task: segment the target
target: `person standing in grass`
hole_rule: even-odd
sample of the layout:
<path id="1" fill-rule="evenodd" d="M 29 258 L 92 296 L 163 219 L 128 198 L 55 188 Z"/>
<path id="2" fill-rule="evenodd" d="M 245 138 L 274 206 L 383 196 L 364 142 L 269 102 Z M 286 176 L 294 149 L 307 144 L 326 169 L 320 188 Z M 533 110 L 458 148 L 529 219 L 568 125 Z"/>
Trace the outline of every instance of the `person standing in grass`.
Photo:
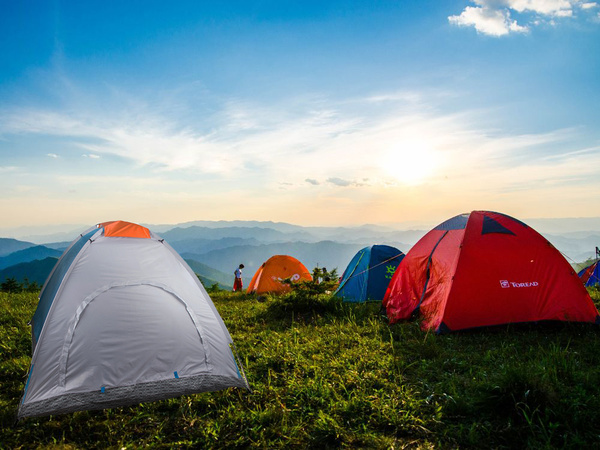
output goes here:
<path id="1" fill-rule="evenodd" d="M 244 269 L 244 265 L 240 264 L 239 266 L 234 272 L 235 277 L 233 287 L 233 292 L 241 291 L 243 289 L 242 272 L 243 267 Z"/>

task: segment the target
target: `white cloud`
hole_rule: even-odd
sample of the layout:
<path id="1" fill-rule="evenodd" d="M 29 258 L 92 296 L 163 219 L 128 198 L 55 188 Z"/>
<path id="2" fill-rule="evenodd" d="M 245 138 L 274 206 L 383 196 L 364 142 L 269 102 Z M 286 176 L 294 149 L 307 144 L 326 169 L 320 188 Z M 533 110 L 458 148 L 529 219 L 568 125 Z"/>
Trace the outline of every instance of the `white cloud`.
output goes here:
<path id="1" fill-rule="evenodd" d="M 59 157 L 57 154 L 53 153 L 47 153 L 49 154 L 45 155 L 51 158 L 55 158 L 55 159 Z"/>
<path id="2" fill-rule="evenodd" d="M 501 36 L 506 35 L 512 32 L 524 33 L 528 32 L 528 28 L 520 25 L 514 20 L 510 20 L 510 12 L 507 10 L 497 10 L 486 7 L 466 7 L 464 11 L 458 16 L 449 16 L 449 23 L 460 26 L 473 26 L 479 32 L 494 36 Z"/>
<path id="3" fill-rule="evenodd" d="M 283 215 L 293 203 L 299 218 L 317 203 L 322 215 L 348 214 L 356 208 L 380 208 L 381 218 L 385 218 L 391 204 L 403 204 L 406 211 L 426 208 L 444 213 L 449 209 L 467 209 L 483 202 L 486 208 L 507 209 L 487 202 L 486 198 L 521 203 L 521 196 L 529 196 L 526 186 L 541 199 L 546 188 L 563 199 L 572 190 L 570 182 L 564 194 L 553 192 L 565 180 L 578 180 L 598 171 L 599 164 L 584 165 L 574 152 L 583 151 L 569 143 L 577 141 L 578 130 L 557 130 L 541 134 L 512 135 L 484 129 L 477 125 L 490 111 L 443 114 L 437 110 L 431 94 L 382 94 L 336 102 L 322 98 L 296 99 L 274 105 L 232 101 L 214 116 L 203 117 L 203 129 L 181 126 L 150 108 L 138 111 L 134 118 L 116 120 L 113 116 L 87 115 L 85 107 L 66 114 L 38 110 L 0 111 L 0 133 L 51 134 L 64 138 L 69 146 L 75 141 L 86 157 L 113 155 L 146 170 L 132 171 L 142 176 L 121 180 L 134 200 L 152 210 L 157 198 L 171 209 L 190 210 L 188 202 L 202 208 L 213 204 L 217 214 L 245 214 L 249 217 L 268 217 L 294 221 L 294 216 Z M 57 197 L 75 186 L 79 197 L 103 193 L 111 178 L 99 174 L 95 180 L 84 173 L 81 178 L 59 179 Z M 218 204 L 227 204 L 229 198 L 235 198 L 246 207 L 227 213 Z M 253 200 L 267 190 L 271 194 L 260 211 Z M 281 211 L 282 216 L 272 217 L 270 211 Z M 105 201 L 108 212 L 115 201 Z"/>
<path id="4" fill-rule="evenodd" d="M 326 180 L 329 183 L 339 186 L 343 187 L 347 187 L 356 184 L 352 181 L 343 179 L 335 177 L 333 177 Z"/>
<path id="5" fill-rule="evenodd" d="M 546 156 L 544 159 L 547 161 L 567 159 L 584 155 L 588 158 L 590 156 L 596 156 L 600 154 L 600 147 L 592 147 L 590 148 L 586 148 L 578 150 L 569 151 L 553 155 Z"/>
<path id="6" fill-rule="evenodd" d="M 256 186 L 257 182 L 263 186 L 280 186 L 284 183 L 291 183 L 290 190 L 309 185 L 325 187 L 416 185 L 438 178 L 452 166 L 452 160 L 465 159 L 455 149 L 476 149 L 477 155 L 523 155 L 523 150 L 563 140 L 565 132 L 509 137 L 493 137 L 470 128 L 475 121 L 474 115 L 466 114 L 440 115 L 429 104 L 414 99 L 407 107 L 406 98 L 418 99 L 417 95 L 377 95 L 386 101 L 373 102 L 373 97 L 352 100 L 339 104 L 321 99 L 298 100 L 282 105 L 253 105 L 248 103 L 230 102 L 221 116 L 237 118 L 246 126 L 238 128 L 235 121 L 226 120 L 205 132 L 188 128 L 179 129 L 170 121 L 151 112 L 136 116 L 135 120 L 117 122 L 101 116 L 88 117 L 79 121 L 71 117 L 85 117 L 80 113 L 72 116 L 33 110 L 3 113 L 5 120 L 0 122 L 0 132 L 61 135 L 87 151 L 81 157 L 96 159 L 106 155 L 115 155 L 155 172 L 193 174 L 194 178 L 209 174 L 223 180 L 236 179 L 236 185 Z M 418 171 L 420 163 L 413 153 L 430 159 L 427 171 Z M 366 174 L 374 181 L 362 182 Z"/>
<path id="7" fill-rule="evenodd" d="M 345 133 L 349 133 L 361 118 L 341 117 L 333 108 L 310 102 L 293 105 L 294 111 L 289 111 L 289 106 L 264 108 L 260 105 L 253 105 L 231 102 L 226 106 L 220 117 L 210 119 L 217 124 L 208 132 L 187 127 L 183 128 L 174 122 L 153 112 L 146 111 L 129 120 L 118 120 L 100 115 L 86 117 L 84 113 L 67 114 L 33 109 L 29 110 L 7 111 L 0 115 L 0 133 L 55 135 L 67 138 L 86 151 L 84 157 L 97 158 L 101 155 L 115 155 L 134 162 L 141 166 L 149 166 L 168 171 L 191 170 L 206 174 L 236 175 L 251 167 L 278 168 L 295 164 L 296 159 L 305 160 L 318 149 L 322 142 L 336 139 Z"/>
<path id="8" fill-rule="evenodd" d="M 556 19 L 574 17 L 576 8 L 583 11 L 593 9 L 599 5 L 595 2 L 583 2 L 579 0 L 471 0 L 478 6 L 468 6 L 458 15 L 448 16 L 449 23 L 459 26 L 471 26 L 481 33 L 497 37 L 507 35 L 511 33 L 524 33 L 530 30 L 532 26 L 538 26 L 545 23 L 552 25 L 557 25 Z M 521 24 L 511 18 L 511 13 L 516 13 L 520 16 Z"/>
<path id="9" fill-rule="evenodd" d="M 158 190 L 165 190 L 170 185 L 168 181 L 160 177 L 123 176 L 105 174 L 101 175 L 68 175 L 60 174 L 56 176 L 56 181 L 67 186 L 92 185 L 103 187 L 105 184 L 127 186 L 133 189 L 146 189 L 149 185 Z"/>
<path id="10" fill-rule="evenodd" d="M 368 102 L 378 103 L 381 102 L 392 102 L 405 101 L 411 103 L 417 103 L 422 100 L 422 96 L 419 93 L 407 91 L 403 91 L 399 92 L 374 95 L 365 99 Z"/>
<path id="11" fill-rule="evenodd" d="M 19 168 L 15 166 L 0 166 L 0 173 L 5 173 L 14 172 L 18 170 Z"/>
<path id="12" fill-rule="evenodd" d="M 574 0 L 506 0 L 505 3 L 506 7 L 521 13 L 522 12 L 529 11 L 543 15 L 561 17 L 567 17 L 572 16 L 573 8 L 579 1 Z"/>

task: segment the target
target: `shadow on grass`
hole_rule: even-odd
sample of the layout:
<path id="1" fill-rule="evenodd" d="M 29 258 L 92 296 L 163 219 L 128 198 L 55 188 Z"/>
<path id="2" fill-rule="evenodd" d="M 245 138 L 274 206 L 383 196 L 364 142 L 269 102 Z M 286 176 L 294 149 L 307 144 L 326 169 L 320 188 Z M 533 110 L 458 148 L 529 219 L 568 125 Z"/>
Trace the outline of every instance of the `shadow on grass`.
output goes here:
<path id="1" fill-rule="evenodd" d="M 388 333 L 393 346 L 397 366 L 407 383 L 418 386 L 428 400 L 439 402 L 444 419 L 439 436 L 461 446 L 481 446 L 483 442 L 495 441 L 497 445 L 512 447 L 574 448 L 592 440 L 599 432 L 600 411 L 594 405 L 598 400 L 598 386 L 600 382 L 600 372 L 595 369 L 600 363 L 600 328 L 591 324 L 546 322 L 489 327 L 441 335 L 420 331 L 418 322 L 405 322 L 391 326 Z"/>
<path id="2" fill-rule="evenodd" d="M 292 293 L 280 296 L 265 296 L 262 301 L 266 302 L 266 307 L 256 316 L 256 320 L 262 320 L 271 329 L 283 330 L 298 325 L 326 325 L 338 321 L 348 321 L 358 325 L 362 325 L 375 319 L 387 324 L 387 318 L 380 316 L 380 302 L 360 303 L 350 303 L 342 302 L 339 298 L 328 295 L 321 295 L 308 298 Z"/>

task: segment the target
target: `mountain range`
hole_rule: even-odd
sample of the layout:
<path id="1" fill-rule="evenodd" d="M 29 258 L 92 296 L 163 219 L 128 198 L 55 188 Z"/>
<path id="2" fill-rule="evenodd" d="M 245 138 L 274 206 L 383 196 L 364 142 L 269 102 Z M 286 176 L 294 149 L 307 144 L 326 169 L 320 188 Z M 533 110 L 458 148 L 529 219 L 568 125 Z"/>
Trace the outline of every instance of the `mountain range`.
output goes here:
<path id="1" fill-rule="evenodd" d="M 204 264 L 194 260 L 186 259 L 187 263 L 190 267 L 197 275 L 200 279 L 205 287 L 208 288 L 214 285 L 214 284 L 218 284 L 220 288 L 226 289 L 230 287 L 231 282 L 230 277 L 226 274 Z"/>
<path id="2" fill-rule="evenodd" d="M 157 233 L 182 255 L 207 286 L 215 283 L 228 288 L 233 280 L 233 270 L 241 263 L 245 264 L 244 277 L 248 280 L 262 263 L 275 254 L 288 254 L 297 258 L 310 270 L 315 267 L 337 268 L 340 275 L 351 258 L 359 249 L 372 244 L 385 244 L 395 246 L 405 253 L 429 230 L 425 229 L 399 230 L 387 226 L 367 225 L 356 227 L 308 227 L 278 222 L 236 221 L 196 221 L 174 225 L 147 225 L 152 231 Z M 22 273 L 26 269 L 37 273 L 37 265 L 47 267 L 49 258 L 57 258 L 80 231 L 74 226 L 64 228 L 72 231 L 63 233 L 54 228 L 43 245 L 35 245 L 44 235 L 37 235 L 35 241 L 24 241 L 8 238 L 0 238 L 0 283 L 4 280 L 6 270 L 24 263 L 32 263 L 28 266 L 19 266 L 17 272 Z M 572 220 L 540 219 L 537 225 L 554 231 L 543 235 L 573 264 L 586 260 L 594 255 L 595 246 L 600 245 L 600 219 L 585 219 L 579 228 L 573 226 Z M 588 232 L 583 225 L 598 227 Z M 562 232 L 569 227 L 572 231 Z M 27 276 L 32 282 L 34 277 Z"/>
<path id="3" fill-rule="evenodd" d="M 10 238 L 0 238 L 0 257 L 3 257 L 15 252 L 34 246 L 35 244 L 30 242 L 18 240 Z"/>
<path id="4" fill-rule="evenodd" d="M 0 283 L 9 278 L 13 278 L 22 284 L 26 281 L 31 282 L 29 283 L 36 282 L 41 288 L 57 261 L 58 258 L 48 257 L 46 258 L 17 264 L 0 270 Z"/>
<path id="5" fill-rule="evenodd" d="M 54 249 L 41 245 L 35 245 L 30 247 L 11 253 L 6 256 L 0 257 L 0 270 L 17 264 L 44 259 L 48 257 L 58 258 L 62 255 L 62 251 Z"/>
<path id="6" fill-rule="evenodd" d="M 237 246 L 210 251 L 202 254 L 186 253 L 181 254 L 185 258 L 200 261 L 211 267 L 230 274 L 230 285 L 233 281 L 233 272 L 239 264 L 244 264 L 244 278 L 249 279 L 262 264 L 273 255 L 290 255 L 300 260 L 310 272 L 315 267 L 325 267 L 329 269 L 337 268 L 340 276 L 353 255 L 364 246 L 359 244 L 343 244 L 331 241 L 323 241 L 315 243 L 294 242 L 263 244 L 256 246 L 247 245 Z"/>

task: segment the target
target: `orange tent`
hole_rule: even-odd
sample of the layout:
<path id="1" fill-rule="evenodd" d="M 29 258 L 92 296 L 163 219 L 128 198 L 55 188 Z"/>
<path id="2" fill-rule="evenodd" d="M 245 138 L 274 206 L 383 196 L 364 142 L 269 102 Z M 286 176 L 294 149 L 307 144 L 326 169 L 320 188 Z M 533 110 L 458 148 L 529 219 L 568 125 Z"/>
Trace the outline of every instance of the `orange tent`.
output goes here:
<path id="1" fill-rule="evenodd" d="M 274 293 L 285 293 L 291 290 L 290 286 L 281 282 L 284 279 L 289 278 L 295 283 L 302 281 L 311 281 L 312 277 L 306 267 L 297 259 L 287 255 L 275 255 L 270 258 L 257 270 L 248 286 L 247 293 L 252 293 L 261 294 L 269 292 Z"/>

